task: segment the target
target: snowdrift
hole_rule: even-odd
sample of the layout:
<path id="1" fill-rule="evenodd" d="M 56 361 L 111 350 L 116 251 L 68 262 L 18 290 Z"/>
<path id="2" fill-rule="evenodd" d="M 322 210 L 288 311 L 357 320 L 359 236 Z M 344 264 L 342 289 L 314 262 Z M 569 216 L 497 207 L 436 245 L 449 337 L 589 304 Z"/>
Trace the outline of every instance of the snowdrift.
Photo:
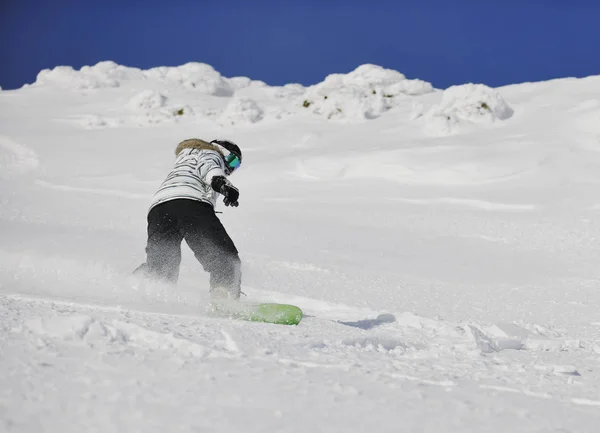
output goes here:
<path id="1" fill-rule="evenodd" d="M 468 83 L 464 85 L 450 87 L 443 92 L 441 102 L 432 106 L 425 110 L 423 105 L 418 106 L 412 116 L 416 119 L 420 119 L 427 131 L 434 135 L 445 135 L 455 133 L 467 128 L 472 125 L 481 124 L 489 124 L 509 119 L 515 112 L 498 92 L 485 85 Z"/>

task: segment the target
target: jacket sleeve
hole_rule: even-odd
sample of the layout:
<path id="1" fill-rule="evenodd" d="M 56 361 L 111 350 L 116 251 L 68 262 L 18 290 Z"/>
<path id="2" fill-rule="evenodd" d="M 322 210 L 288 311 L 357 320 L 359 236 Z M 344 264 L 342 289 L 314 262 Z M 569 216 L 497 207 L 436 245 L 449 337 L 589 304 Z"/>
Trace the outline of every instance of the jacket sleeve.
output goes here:
<path id="1" fill-rule="evenodd" d="M 218 176 L 222 176 L 226 177 L 225 166 L 223 159 L 217 152 L 210 151 L 204 154 L 201 160 L 198 168 L 200 177 L 206 184 L 210 185 L 214 177 Z"/>

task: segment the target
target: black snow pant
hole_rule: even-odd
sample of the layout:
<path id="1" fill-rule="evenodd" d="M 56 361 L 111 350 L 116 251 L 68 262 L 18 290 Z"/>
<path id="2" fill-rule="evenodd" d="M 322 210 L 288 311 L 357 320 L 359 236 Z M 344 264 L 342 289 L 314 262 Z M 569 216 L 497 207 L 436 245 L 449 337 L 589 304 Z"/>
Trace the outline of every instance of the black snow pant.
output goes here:
<path id="1" fill-rule="evenodd" d="M 210 273 L 210 286 L 211 290 L 216 287 L 223 288 L 238 298 L 241 286 L 241 262 L 236 247 L 215 213 L 213 207 L 209 204 L 189 199 L 175 199 L 157 205 L 151 209 L 148 215 L 148 238 L 146 250 L 147 256 L 147 262 L 138 269 L 151 277 L 175 284 L 178 279 L 181 260 L 181 243 L 184 239 L 205 270 Z"/>

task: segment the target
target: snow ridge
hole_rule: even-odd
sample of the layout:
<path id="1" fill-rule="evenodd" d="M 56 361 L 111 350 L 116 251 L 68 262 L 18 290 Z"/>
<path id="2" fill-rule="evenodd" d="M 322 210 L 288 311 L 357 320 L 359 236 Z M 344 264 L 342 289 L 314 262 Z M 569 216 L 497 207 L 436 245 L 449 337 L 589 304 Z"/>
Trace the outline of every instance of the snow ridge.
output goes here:
<path id="1" fill-rule="evenodd" d="M 217 97 L 230 100 L 225 107 L 214 112 L 199 111 L 223 126 L 243 126 L 252 124 L 268 118 L 276 120 L 309 113 L 328 120 L 365 120 L 374 119 L 402 104 L 409 98 L 434 92 L 432 84 L 416 79 L 408 79 L 400 72 L 369 64 L 362 65 L 347 74 L 331 74 L 321 83 L 308 87 L 297 84 L 288 84 L 284 86 L 268 86 L 264 82 L 242 77 L 225 78 L 210 65 L 199 63 L 189 63 L 176 67 L 159 67 L 146 70 L 122 66 L 110 61 L 105 61 L 92 66 L 85 66 L 76 72 L 72 67 L 64 66 L 43 70 L 38 75 L 33 87 L 53 87 L 83 91 L 96 90 L 104 88 L 131 87 L 142 90 L 132 97 L 127 105 L 131 109 L 145 112 L 133 118 L 133 124 L 146 125 L 176 121 L 181 114 L 192 116 L 196 115 L 191 107 L 176 106 L 165 109 L 168 96 L 151 89 L 158 87 L 169 89 L 173 92 L 194 92 L 198 98 Z M 85 127 L 119 127 L 119 122 L 86 118 Z M 265 110 L 259 101 L 265 98 L 279 107 Z"/>
<path id="2" fill-rule="evenodd" d="M 129 121 L 140 126 L 173 123 L 200 115 L 224 126 L 248 126 L 266 119 L 279 120 L 308 113 L 332 121 L 358 121 L 375 119 L 387 112 L 408 104 L 414 105 L 412 118 L 418 120 L 430 135 L 441 136 L 469 130 L 473 125 L 488 124 L 509 119 L 515 112 L 498 91 L 481 84 L 468 84 L 450 87 L 443 92 L 436 91 L 430 83 L 417 79 L 407 79 L 402 73 L 367 63 L 346 74 L 330 74 L 320 83 L 307 87 L 298 84 L 270 87 L 263 82 L 244 77 L 225 78 L 211 66 L 203 63 L 189 63 L 176 67 L 160 67 L 144 70 L 123 66 L 106 60 L 93 66 L 84 66 L 78 72 L 67 65 L 41 71 L 33 86 L 57 87 L 62 89 L 87 90 L 132 86 L 143 90 L 134 95 L 127 104 L 130 110 L 138 111 Z M 194 92 L 198 98 L 216 97 L 228 100 L 223 108 L 198 110 L 186 104 L 167 104 L 168 96 L 150 88 L 162 87 L 173 92 Z M 118 127 L 125 122 L 96 115 L 83 120 L 85 127 Z M 418 97 L 440 92 L 442 96 L 440 103 L 421 102 Z M 259 101 L 267 99 L 271 106 L 266 110 Z"/>

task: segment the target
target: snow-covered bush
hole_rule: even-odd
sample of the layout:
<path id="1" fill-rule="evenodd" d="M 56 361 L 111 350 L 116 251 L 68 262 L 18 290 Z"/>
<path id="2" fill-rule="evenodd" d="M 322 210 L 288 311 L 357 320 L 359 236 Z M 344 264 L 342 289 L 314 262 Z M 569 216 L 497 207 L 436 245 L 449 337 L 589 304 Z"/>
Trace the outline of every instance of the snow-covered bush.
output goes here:
<path id="1" fill-rule="evenodd" d="M 376 65 L 366 64 L 347 74 L 331 74 L 322 83 L 309 87 L 304 95 L 299 100 L 300 105 L 314 113 L 329 119 L 335 118 L 346 119 L 368 119 L 375 118 L 396 105 L 399 99 L 407 95 L 418 95 L 434 91 L 431 84 L 420 80 L 408 80 L 404 75 L 397 71 L 386 69 Z"/>
<path id="2" fill-rule="evenodd" d="M 443 92 L 441 102 L 426 109 L 422 106 L 416 107 L 413 117 L 424 122 L 427 130 L 431 133 L 438 135 L 444 135 L 456 132 L 464 126 L 475 124 L 490 124 L 500 120 L 506 120 L 513 115 L 514 111 L 497 91 L 485 85 L 472 83 L 463 85 L 450 87 Z"/>
<path id="3" fill-rule="evenodd" d="M 71 66 L 59 66 L 52 69 L 45 69 L 39 72 L 34 85 L 53 85 L 64 88 L 79 89 L 94 89 L 108 87 L 119 87 L 119 82 L 112 78 L 95 73 L 91 71 L 75 71 Z"/>
<path id="4" fill-rule="evenodd" d="M 133 115 L 129 120 L 134 124 L 140 126 L 152 126 L 162 124 L 176 123 L 183 116 L 193 115 L 193 111 L 187 111 L 185 108 L 171 109 L 164 108 L 160 110 L 144 112 Z"/>
<path id="5" fill-rule="evenodd" d="M 229 79 L 224 79 L 228 81 L 229 86 L 233 92 L 250 86 L 252 82 L 251 78 L 245 77 L 234 77 Z"/>
<path id="6" fill-rule="evenodd" d="M 182 85 L 188 88 L 197 90 L 207 94 L 218 96 L 232 96 L 236 89 L 244 85 L 245 81 L 237 78 L 233 80 L 233 85 L 211 66 L 203 63 L 191 62 L 189 63 L 175 67 L 159 67 L 150 69 L 143 72 L 147 78 L 168 81 Z"/>
<path id="7" fill-rule="evenodd" d="M 305 93 L 306 89 L 303 85 L 292 83 L 294 84 L 287 84 L 283 86 L 272 87 L 272 93 L 275 98 L 280 99 L 293 101 Z"/>
<path id="8" fill-rule="evenodd" d="M 111 61 L 104 61 L 92 66 L 83 66 L 78 72 L 69 66 L 58 66 L 52 69 L 45 69 L 39 72 L 36 79 L 35 85 L 53 85 L 64 88 L 79 89 L 93 89 L 111 87 L 119 87 L 121 82 L 126 81 L 144 79 L 142 71 L 138 69 L 119 65 Z"/>
<path id="9" fill-rule="evenodd" d="M 123 66 L 111 61 L 105 61 L 92 66 L 84 66 L 78 71 L 69 66 L 59 66 L 52 69 L 44 69 L 38 74 L 35 85 L 56 85 L 63 88 L 84 89 L 91 89 L 107 87 L 118 87 L 122 84 L 129 81 L 141 81 L 150 80 L 162 82 L 169 85 L 181 86 L 215 96 L 232 96 L 237 90 L 249 87 L 265 87 L 265 83 L 258 81 L 254 81 L 246 77 L 225 78 L 210 65 L 202 63 L 192 62 L 176 67 L 158 67 L 145 70 Z"/>
<path id="10" fill-rule="evenodd" d="M 175 122 L 180 118 L 187 116 L 191 116 L 195 113 L 189 105 L 182 105 L 170 104 L 168 98 L 162 94 L 152 90 L 145 90 L 131 98 L 127 104 L 129 109 L 134 112 L 132 119 L 135 124 L 142 125 L 149 125 L 163 123 L 170 123 Z"/>
<path id="11" fill-rule="evenodd" d="M 327 95 L 322 96 L 320 100 L 308 95 L 303 101 L 302 106 L 309 109 L 314 113 L 329 119 L 370 119 L 378 117 L 381 113 L 387 110 L 382 96 L 366 96 L 361 89 L 350 87 L 345 87 L 331 92 L 331 96 Z"/>
<path id="12" fill-rule="evenodd" d="M 110 79 L 115 80 L 120 83 L 126 81 L 141 80 L 146 79 L 141 69 L 120 65 L 112 61 L 103 61 L 91 66 L 83 66 L 78 73 L 86 75 L 91 75 L 105 79 Z"/>
<path id="13" fill-rule="evenodd" d="M 262 108 L 252 99 L 248 98 L 233 98 L 219 117 L 219 123 L 227 125 L 239 125 L 256 123 L 262 119 L 264 115 Z"/>
<path id="14" fill-rule="evenodd" d="M 186 116 L 193 115 L 194 113 L 193 109 L 188 105 L 183 106 L 173 107 L 170 110 L 173 116 Z"/>
<path id="15" fill-rule="evenodd" d="M 167 101 L 167 97 L 162 94 L 152 90 L 146 90 L 131 98 L 128 104 L 129 108 L 135 111 L 144 110 L 152 110 L 160 108 L 165 106 Z"/>

